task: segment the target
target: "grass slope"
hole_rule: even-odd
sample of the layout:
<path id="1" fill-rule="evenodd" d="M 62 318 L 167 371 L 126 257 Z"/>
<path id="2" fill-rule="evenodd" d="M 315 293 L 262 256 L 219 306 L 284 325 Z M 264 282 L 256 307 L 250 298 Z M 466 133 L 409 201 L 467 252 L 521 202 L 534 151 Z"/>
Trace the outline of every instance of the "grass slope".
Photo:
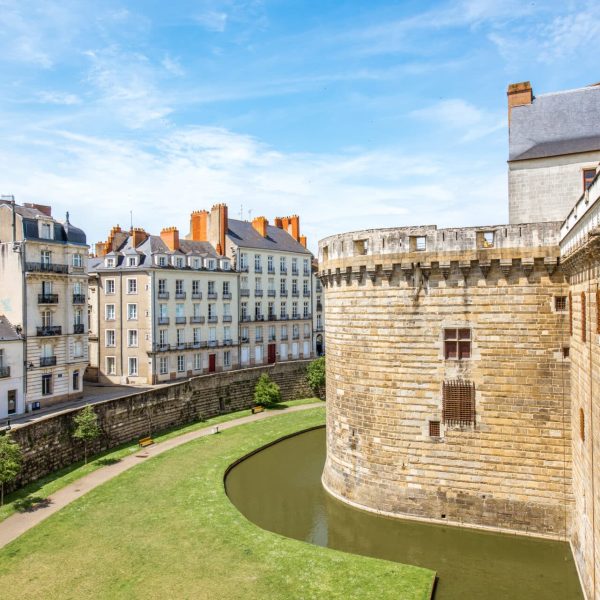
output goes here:
<path id="1" fill-rule="evenodd" d="M 126 598 L 131 599 L 167 598 L 222 599 L 364 599 L 427 600 L 434 574 L 428 570 L 339 552 L 292 540 L 260 529 L 245 519 L 229 501 L 224 492 L 223 474 L 227 466 L 237 458 L 257 447 L 286 434 L 325 422 L 323 407 L 298 413 L 292 413 L 242 426 L 183 445 L 139 465 L 96 489 L 59 512 L 0 551 L 0 588 L 4 599 Z"/>

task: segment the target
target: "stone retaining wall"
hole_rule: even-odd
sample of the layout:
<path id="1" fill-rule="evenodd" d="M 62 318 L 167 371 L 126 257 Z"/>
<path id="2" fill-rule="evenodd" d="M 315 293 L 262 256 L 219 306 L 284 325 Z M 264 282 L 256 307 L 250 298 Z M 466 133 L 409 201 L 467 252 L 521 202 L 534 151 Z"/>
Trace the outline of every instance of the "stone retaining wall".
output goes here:
<path id="1" fill-rule="evenodd" d="M 261 374 L 266 373 L 281 387 L 282 400 L 289 400 L 314 396 L 306 380 L 306 369 L 310 361 L 295 361 L 272 365 L 197 377 L 184 382 L 98 403 L 93 405 L 98 416 L 102 434 L 89 448 L 91 455 L 167 429 L 250 407 L 253 402 L 254 387 Z M 83 459 L 83 444 L 73 439 L 72 434 L 74 427 L 73 418 L 82 409 L 75 409 L 68 412 L 52 415 L 12 431 L 11 436 L 23 448 L 24 462 L 19 478 L 10 486 L 15 489 L 46 475 Z"/>

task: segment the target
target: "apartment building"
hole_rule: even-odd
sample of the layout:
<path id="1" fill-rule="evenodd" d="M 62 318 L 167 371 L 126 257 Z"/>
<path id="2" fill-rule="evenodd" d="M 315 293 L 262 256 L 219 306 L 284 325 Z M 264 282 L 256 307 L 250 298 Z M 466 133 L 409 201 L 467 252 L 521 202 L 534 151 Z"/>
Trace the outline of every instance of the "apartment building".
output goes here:
<path id="1" fill-rule="evenodd" d="M 96 245 L 96 258 L 92 260 L 90 268 L 90 378 L 109 383 L 152 384 L 235 368 L 239 365 L 238 338 L 237 275 L 232 269 L 230 259 L 218 253 L 209 243 L 181 240 L 177 229 L 173 227 L 163 229 L 160 236 L 150 235 L 140 228 L 125 232 L 118 226 L 112 229 L 107 241 Z"/>
<path id="2" fill-rule="evenodd" d="M 211 211 L 197 211 L 191 214 L 189 239 L 209 242 L 232 259 L 239 274 L 239 313 L 240 365 L 243 367 L 311 357 L 313 353 L 313 278 L 311 265 L 312 255 L 306 247 L 306 238 L 300 235 L 300 223 L 297 215 L 275 219 L 274 225 L 270 225 L 265 217 L 257 217 L 252 222 L 240 220 L 229 219 L 227 205 L 219 204 L 212 207 Z"/>
<path id="3" fill-rule="evenodd" d="M 82 397 L 83 392 L 82 377 L 88 362 L 88 342 L 85 321 L 87 297 L 87 262 L 88 248 L 84 232 L 70 224 L 68 213 L 65 222 L 60 222 L 53 218 L 50 206 L 35 204 L 18 205 L 11 199 L 1 199 L 0 204 L 0 302 L 5 316 L 25 340 L 23 351 L 23 384 L 26 410 L 35 410 L 59 402 Z"/>
<path id="4" fill-rule="evenodd" d="M 0 419 L 10 418 L 24 413 L 24 399 L 23 394 L 24 388 L 23 373 L 24 369 L 23 356 L 23 339 L 13 326 L 4 315 L 0 315 Z"/>

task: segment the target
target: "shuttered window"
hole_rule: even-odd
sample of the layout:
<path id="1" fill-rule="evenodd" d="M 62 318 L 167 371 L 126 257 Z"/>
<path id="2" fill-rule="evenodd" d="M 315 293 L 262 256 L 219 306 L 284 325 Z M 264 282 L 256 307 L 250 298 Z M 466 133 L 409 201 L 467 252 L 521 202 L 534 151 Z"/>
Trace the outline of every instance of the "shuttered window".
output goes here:
<path id="1" fill-rule="evenodd" d="M 475 424 L 475 386 L 473 382 L 464 380 L 448 380 L 443 383 L 443 422 L 450 425 L 454 424 L 463 425 Z"/>
<path id="2" fill-rule="evenodd" d="M 471 330 L 466 328 L 458 329 L 444 329 L 444 354 L 446 359 L 457 359 L 459 360 L 471 358 Z"/>

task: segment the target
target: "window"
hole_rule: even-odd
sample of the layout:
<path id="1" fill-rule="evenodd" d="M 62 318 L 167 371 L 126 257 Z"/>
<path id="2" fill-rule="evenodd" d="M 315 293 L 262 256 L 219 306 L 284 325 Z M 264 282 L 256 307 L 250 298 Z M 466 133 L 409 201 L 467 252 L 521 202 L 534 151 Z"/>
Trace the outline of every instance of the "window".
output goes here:
<path id="1" fill-rule="evenodd" d="M 200 280 L 193 280 L 192 283 L 192 295 L 195 296 L 199 296 L 201 291 Z"/>
<path id="2" fill-rule="evenodd" d="M 585 292 L 581 292 L 581 340 L 586 343 L 587 334 L 586 336 L 587 331 L 586 314 L 586 299 Z"/>
<path id="3" fill-rule="evenodd" d="M 309 294 L 309 280 L 305 279 L 303 281 L 303 294 L 305 295 Z"/>
<path id="4" fill-rule="evenodd" d="M 471 424 L 475 425 L 475 387 L 473 382 L 462 380 L 452 380 L 443 382 L 443 422 L 449 424 L 467 425 Z"/>
<path id="5" fill-rule="evenodd" d="M 568 359 L 570 355 L 570 348 L 567 346 L 563 346 L 562 349 L 562 355 L 563 359 Z"/>
<path id="6" fill-rule="evenodd" d="M 471 358 L 471 330 L 466 328 L 462 329 L 444 329 L 444 353 L 445 359 L 455 359 L 459 360 Z"/>
<path id="7" fill-rule="evenodd" d="M 185 309 L 184 311 L 185 305 L 182 303 L 178 303 L 175 305 L 176 311 L 176 318 L 183 318 L 185 315 Z"/>
<path id="8" fill-rule="evenodd" d="M 137 279 L 127 279 L 127 293 L 130 294 L 137 294 Z"/>
<path id="9" fill-rule="evenodd" d="M 299 316 L 298 313 L 298 304 L 297 302 L 293 302 L 292 305 L 292 318 L 296 318 Z"/>
<path id="10" fill-rule="evenodd" d="M 201 265 L 200 260 L 199 258 L 194 258 L 193 261 L 193 268 L 196 269 L 200 269 Z"/>
<path id="11" fill-rule="evenodd" d="M 41 261 L 42 265 L 46 265 L 47 266 L 51 264 L 51 252 L 46 250 L 42 250 L 41 253 Z"/>
<path id="12" fill-rule="evenodd" d="M 176 261 L 176 267 L 179 268 L 183 268 L 184 266 L 184 259 L 180 257 L 177 257 L 175 263 Z"/>
<path id="13" fill-rule="evenodd" d="M 200 303 L 194 303 L 193 306 L 193 315 L 196 319 L 197 318 L 201 316 L 201 307 Z"/>
<path id="14" fill-rule="evenodd" d="M 280 257 L 280 273 L 287 273 L 286 257 Z"/>
<path id="15" fill-rule="evenodd" d="M 84 354 L 83 351 L 83 345 L 81 341 L 77 341 L 73 343 L 73 354 L 74 358 L 82 358 Z"/>
<path id="16" fill-rule="evenodd" d="M 305 276 L 308 276 L 310 273 L 309 263 L 309 259 L 303 259 L 303 271 Z"/>
<path id="17" fill-rule="evenodd" d="M 581 441 L 585 441 L 585 415 L 582 407 L 579 410 L 579 419 L 580 437 Z"/>
<path id="18" fill-rule="evenodd" d="M 247 327 L 243 327 L 241 330 L 241 335 L 242 341 L 248 341 L 249 337 L 249 328 Z"/>
<path id="19" fill-rule="evenodd" d="M 214 342 L 216 342 L 217 338 L 216 332 L 216 328 L 214 327 L 210 327 L 209 330 L 209 341 Z"/>
<path id="20" fill-rule="evenodd" d="M 136 330 L 128 330 L 128 347 L 137 347 L 138 345 L 138 331 Z"/>
<path id="21" fill-rule="evenodd" d="M 180 372 L 184 372 L 185 370 L 185 356 L 183 355 L 178 355 L 177 358 L 177 371 Z"/>
<path id="22" fill-rule="evenodd" d="M 77 370 L 73 372 L 72 377 L 72 387 L 74 391 L 78 391 L 80 387 L 80 375 L 79 370 Z"/>
<path id="23" fill-rule="evenodd" d="M 280 317 L 282 318 L 286 318 L 287 316 L 287 312 L 286 302 L 281 302 L 280 309 Z"/>
<path id="24" fill-rule="evenodd" d="M 167 283 L 166 279 L 159 279 L 158 282 L 158 293 L 161 294 L 165 294 L 167 291 Z"/>
<path id="25" fill-rule="evenodd" d="M 116 294 L 115 293 L 115 280 L 113 279 L 106 279 L 105 282 L 105 294 L 110 295 Z"/>
<path id="26" fill-rule="evenodd" d="M 255 280 L 255 291 L 257 292 L 261 292 L 262 290 L 262 278 L 258 277 L 256 277 Z"/>
<path id="27" fill-rule="evenodd" d="M 298 283 L 297 279 L 293 279 L 292 282 L 292 294 L 298 294 Z"/>
<path id="28" fill-rule="evenodd" d="M 46 239 L 52 239 L 52 227 L 50 224 L 46 223 L 42 223 L 41 226 L 41 238 Z"/>
<path id="29" fill-rule="evenodd" d="M 52 313 L 49 311 L 44 311 L 41 313 L 42 321 L 42 325 L 45 329 L 52 326 Z M 114 320 L 114 316 L 113 314 L 113 318 Z"/>
<path id="30" fill-rule="evenodd" d="M 163 375 L 168 373 L 168 357 L 160 357 L 159 362 L 159 373 Z"/>
<path id="31" fill-rule="evenodd" d="M 240 269 L 242 270 L 246 270 L 248 266 L 247 261 L 247 254 L 245 253 L 241 253 L 240 256 Z"/>
<path id="32" fill-rule="evenodd" d="M 242 302 L 241 305 L 241 318 L 242 320 L 246 320 L 248 317 L 248 303 L 246 302 Z"/>
<path id="33" fill-rule="evenodd" d="M 416 251 L 426 251 L 426 236 L 409 236 L 409 251 L 413 252 Z"/>
<path id="34" fill-rule="evenodd" d="M 105 333 L 105 343 L 106 347 L 112 347 L 116 346 L 115 339 L 115 330 L 106 330 Z"/>
<path id="35" fill-rule="evenodd" d="M 429 421 L 429 436 L 432 437 L 440 437 L 440 421 Z"/>
<path id="36" fill-rule="evenodd" d="M 269 326 L 269 341 L 275 341 L 276 337 L 276 331 L 275 326 Z"/>
<path id="37" fill-rule="evenodd" d="M 137 376 L 138 374 L 138 361 L 137 357 L 129 357 L 128 360 L 128 374 L 131 376 Z"/>
<path id="38" fill-rule="evenodd" d="M 309 304 L 308 302 L 304 302 L 303 309 L 303 316 L 304 318 L 308 318 L 309 316 Z"/>
<path id="39" fill-rule="evenodd" d="M 262 318 L 262 311 L 261 302 L 256 302 L 255 305 L 255 319 L 257 320 L 261 320 Z"/>
<path id="40" fill-rule="evenodd" d="M 223 352 L 223 363 L 225 367 L 227 367 L 231 366 L 231 352 L 228 350 Z"/>
<path id="41" fill-rule="evenodd" d="M 357 255 L 364 255 L 368 254 L 368 240 L 355 240 L 354 243 L 354 254 Z"/>
<path id="42" fill-rule="evenodd" d="M 52 374 L 43 374 L 42 377 L 42 390 L 41 392 L 44 396 L 52 394 Z"/>
<path id="43" fill-rule="evenodd" d="M 298 273 L 298 259 L 295 257 L 293 257 L 292 260 L 292 274 L 297 275 Z"/>
<path id="44" fill-rule="evenodd" d="M 160 319 L 164 319 L 168 318 L 168 308 L 167 304 L 159 304 L 159 317 Z"/>
<path id="45" fill-rule="evenodd" d="M 127 266 L 129 267 L 133 267 L 137 266 L 137 257 L 128 257 L 127 262 Z"/>
<path id="46" fill-rule="evenodd" d="M 555 296 L 554 299 L 554 303 L 555 311 L 559 312 L 563 312 L 567 310 L 567 297 L 565 296 Z"/>
<path id="47" fill-rule="evenodd" d="M 274 270 L 273 256 L 268 256 L 267 258 L 268 268 L 268 272 L 273 274 Z"/>
<path id="48" fill-rule="evenodd" d="M 137 320 L 138 316 L 137 309 L 137 304 L 127 304 L 127 319 L 130 320 Z"/>
<path id="49" fill-rule="evenodd" d="M 177 344 L 180 345 L 185 343 L 185 331 L 183 328 L 179 328 L 176 330 L 176 334 Z"/>
<path id="50" fill-rule="evenodd" d="M 210 320 L 216 317 L 217 315 L 216 304 L 212 303 L 208 303 L 208 319 Z"/>
<path id="51" fill-rule="evenodd" d="M 158 262 L 159 266 L 164 267 L 167 265 L 167 260 L 165 256 L 162 256 L 158 257 Z"/>
<path id="52" fill-rule="evenodd" d="M 193 328 L 193 342 L 197 344 L 198 343 L 200 343 L 201 339 L 201 329 L 197 327 L 195 328 Z"/>
<path id="53" fill-rule="evenodd" d="M 214 270 L 216 267 L 216 261 L 213 259 L 209 259 L 208 262 L 208 269 L 210 270 Z"/>
<path id="54" fill-rule="evenodd" d="M 168 344 L 168 330 L 164 329 L 160 329 L 159 332 L 159 344 L 160 346 L 164 346 Z"/>
<path id="55" fill-rule="evenodd" d="M 583 185 L 584 191 L 588 189 L 590 187 L 596 176 L 596 170 L 594 169 L 583 169 Z"/>
<path id="56" fill-rule="evenodd" d="M 106 357 L 106 373 L 109 375 L 115 375 L 116 373 L 116 361 L 115 357 Z"/>
<path id="57" fill-rule="evenodd" d="M 286 280 L 282 278 L 281 280 L 280 278 L 280 293 L 281 295 L 285 295 L 286 293 Z"/>
<path id="58" fill-rule="evenodd" d="M 231 315 L 231 304 L 229 303 L 224 303 L 223 306 L 223 316 L 228 317 L 232 316 Z"/>
<path id="59" fill-rule="evenodd" d="M 263 337 L 263 333 L 262 326 L 258 326 L 260 327 L 256 327 L 255 334 L 256 343 L 257 342 L 262 342 Z"/>
<path id="60" fill-rule="evenodd" d="M 16 412 L 17 390 L 9 390 L 7 394 L 7 409 L 8 415 L 15 414 Z"/>
<path id="61" fill-rule="evenodd" d="M 223 284 L 223 289 L 222 287 L 224 297 L 229 294 L 230 294 L 230 282 L 228 281 L 224 281 Z"/>
<path id="62" fill-rule="evenodd" d="M 110 268 L 115 267 L 115 259 L 111 257 L 107 257 L 106 260 L 106 266 Z"/>
<path id="63" fill-rule="evenodd" d="M 83 265 L 83 259 L 81 254 L 77 253 L 72 256 L 72 266 L 75 267 L 82 267 Z"/>
<path id="64" fill-rule="evenodd" d="M 194 369 L 197 370 L 201 370 L 202 368 L 202 356 L 200 353 L 196 353 L 195 355 L 194 353 Z"/>
<path id="65" fill-rule="evenodd" d="M 208 292 L 209 298 L 216 293 L 215 286 L 215 281 L 208 281 Z"/>
<path id="66" fill-rule="evenodd" d="M 115 320 L 115 305 L 113 304 L 106 304 L 105 307 L 105 319 L 108 321 Z"/>
<path id="67" fill-rule="evenodd" d="M 262 272 L 261 257 L 259 254 L 255 254 L 254 257 L 254 266 L 255 272 Z"/>
<path id="68" fill-rule="evenodd" d="M 175 291 L 176 295 L 182 295 L 184 292 L 184 281 L 178 278 L 175 282 Z"/>
<path id="69" fill-rule="evenodd" d="M 74 325 L 82 325 L 82 316 L 83 314 L 81 309 L 75 309 L 74 312 Z"/>

